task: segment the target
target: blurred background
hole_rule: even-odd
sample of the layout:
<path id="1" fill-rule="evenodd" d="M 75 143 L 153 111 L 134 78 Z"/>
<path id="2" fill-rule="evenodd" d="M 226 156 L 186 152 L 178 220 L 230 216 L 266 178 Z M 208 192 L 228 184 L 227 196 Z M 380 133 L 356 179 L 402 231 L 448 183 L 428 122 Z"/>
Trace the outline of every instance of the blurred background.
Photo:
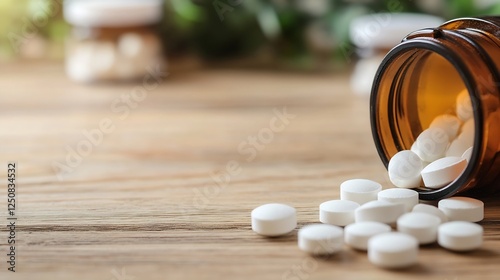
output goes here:
<path id="1" fill-rule="evenodd" d="M 180 279 L 237 279 L 252 277 L 259 279 L 284 279 L 287 271 L 307 261 L 302 254 L 295 254 L 296 246 L 291 237 L 279 242 L 263 242 L 249 231 L 248 214 L 256 205 L 277 201 L 293 205 L 303 212 L 303 221 L 317 219 L 314 210 L 327 197 L 335 197 L 336 187 L 346 179 L 367 178 L 391 186 L 371 136 L 368 99 L 374 75 L 383 56 L 407 34 L 420 28 L 435 27 L 447 20 L 460 17 L 500 14 L 500 0 L 0 0 L 0 158 L 20 163 L 21 200 L 20 255 L 19 270 L 30 279 L 111 279 L 115 266 L 126 267 L 133 279 Z M 494 267 L 496 251 L 482 250 L 468 266 L 449 265 L 445 253 L 427 251 L 428 260 L 440 265 L 417 267 L 418 276 L 441 270 L 441 279 L 459 279 L 448 273 L 473 273 Z M 320 261 L 318 274 L 325 279 L 345 270 L 347 277 L 356 278 L 359 271 L 375 272 L 365 267 L 366 262 L 323 270 L 330 262 Z M 456 258 L 455 263 L 465 264 L 465 259 Z M 393 280 L 402 275 L 390 273 Z"/>
<path id="2" fill-rule="evenodd" d="M 399 12 L 424 13 L 437 16 L 446 20 L 458 17 L 492 14 L 500 14 L 500 1 L 493 0 L 334 0 L 165 0 L 162 6 L 164 16 L 159 23 L 158 33 L 163 44 L 165 53 L 170 63 L 175 63 L 180 59 L 188 57 L 195 58 L 204 63 L 227 63 L 241 67 L 269 67 L 296 70 L 343 70 L 349 63 L 351 58 L 357 56 L 349 34 L 350 22 L 363 15 L 385 12 Z M 9 60 L 24 59 L 62 60 L 64 56 L 64 43 L 71 31 L 71 25 L 64 19 L 63 12 L 64 0 L 1 0 L 0 5 L 0 60 L 4 62 Z"/>

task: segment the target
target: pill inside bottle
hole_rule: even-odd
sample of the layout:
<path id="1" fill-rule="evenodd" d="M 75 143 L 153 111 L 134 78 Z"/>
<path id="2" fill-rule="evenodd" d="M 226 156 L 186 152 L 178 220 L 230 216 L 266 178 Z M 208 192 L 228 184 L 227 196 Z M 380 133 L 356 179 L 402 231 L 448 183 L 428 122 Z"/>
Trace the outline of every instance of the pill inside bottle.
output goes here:
<path id="1" fill-rule="evenodd" d="M 500 151 L 500 39 L 500 17 L 456 19 L 445 23 L 438 27 L 419 30 L 410 34 L 386 55 L 377 72 L 372 89 L 370 109 L 373 137 L 382 162 L 388 167 L 391 159 L 399 152 L 408 150 L 417 155 L 421 162 L 410 162 L 405 167 L 404 156 L 398 156 L 398 169 L 389 170 L 390 180 L 402 186 L 415 188 L 422 200 L 435 200 L 447 197 L 456 193 L 479 187 L 483 190 L 491 190 L 500 185 L 500 157 L 497 156 Z M 423 180 L 419 183 L 412 166 L 420 167 Z M 405 174 L 411 174 L 411 178 L 405 181 Z M 410 153 L 406 158 L 413 158 Z"/>

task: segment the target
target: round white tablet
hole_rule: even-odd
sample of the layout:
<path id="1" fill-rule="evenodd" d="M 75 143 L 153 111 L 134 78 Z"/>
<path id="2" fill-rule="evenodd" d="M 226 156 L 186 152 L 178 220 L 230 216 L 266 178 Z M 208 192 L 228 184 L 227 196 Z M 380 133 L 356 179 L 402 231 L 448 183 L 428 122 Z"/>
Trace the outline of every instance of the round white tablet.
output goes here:
<path id="1" fill-rule="evenodd" d="M 430 127 L 437 127 L 441 128 L 447 132 L 449 139 L 454 139 L 457 135 L 461 125 L 461 120 L 454 115 L 447 114 L 443 114 L 438 116 L 431 122 Z"/>
<path id="2" fill-rule="evenodd" d="M 414 212 L 410 212 L 403 215 L 397 220 L 397 230 L 400 232 L 409 234 L 413 236 L 418 240 L 419 244 L 429 244 L 435 242 L 437 238 L 437 231 L 441 221 L 439 218 L 433 215 L 425 213 Z"/>
<path id="3" fill-rule="evenodd" d="M 460 176 L 465 169 L 467 165 L 467 161 L 461 157 L 445 157 L 435 161 L 431 163 L 423 169 L 421 173 L 424 184 L 427 188 L 435 189 L 443 187 L 452 182 Z"/>
<path id="4" fill-rule="evenodd" d="M 473 118 L 471 119 L 470 119 L 465 122 L 464 123 L 461 128 L 461 132 L 457 138 L 463 138 L 471 147 L 473 143 L 475 135 L 475 123 Z"/>
<path id="5" fill-rule="evenodd" d="M 470 147 L 471 147 L 472 142 L 468 141 L 465 137 L 458 137 L 452 141 L 446 152 L 445 156 L 447 157 L 452 156 L 461 157 L 464 152 Z"/>
<path id="6" fill-rule="evenodd" d="M 127 33 L 125 34 L 124 34 L 119 37 L 117 46 L 119 51 L 124 55 L 128 57 L 135 57 L 139 55 L 140 53 L 144 43 L 140 35 L 133 33 Z"/>
<path id="7" fill-rule="evenodd" d="M 388 224 L 394 224 L 400 216 L 405 213 L 405 208 L 403 204 L 397 203 L 393 203 L 385 201 L 371 201 L 362 205 L 355 210 L 355 222 L 373 221 Z"/>
<path id="8" fill-rule="evenodd" d="M 418 204 L 416 205 L 415 205 L 412 211 L 413 212 L 425 213 L 433 215 L 439 218 L 442 224 L 448 221 L 448 219 L 444 212 L 442 211 L 438 208 L 432 205 L 424 204 Z"/>
<path id="9" fill-rule="evenodd" d="M 438 208 L 443 211 L 450 221 L 461 221 L 478 222 L 484 219 L 484 203 L 479 200 L 467 197 L 453 197 L 441 200 L 440 200 L 438 204 Z"/>
<path id="10" fill-rule="evenodd" d="M 467 162 L 469 162 L 471 158 L 473 150 L 473 147 L 469 147 L 462 155 L 461 158 L 462 156 L 462 158 L 467 160 Z"/>
<path id="11" fill-rule="evenodd" d="M 341 250 L 343 246 L 343 229 L 337 226 L 324 224 L 314 224 L 305 226 L 298 231 L 298 245 L 301 250 L 315 255 L 319 255 L 332 254 L 337 252 Z"/>
<path id="12" fill-rule="evenodd" d="M 360 206 L 357 202 L 345 200 L 332 200 L 320 204 L 319 209 L 319 219 L 322 223 L 340 226 L 345 226 L 349 224 L 354 223 L 354 210 Z"/>
<path id="13" fill-rule="evenodd" d="M 432 162 L 444 156 L 446 152 L 450 140 L 446 131 L 439 127 L 430 127 L 422 132 L 417 138 L 415 146 L 413 151 L 424 161 Z"/>
<path id="14" fill-rule="evenodd" d="M 423 163 L 419 156 L 415 153 L 409 150 L 404 150 L 395 154 L 390 160 L 388 167 L 388 173 L 390 180 L 396 187 L 403 188 L 419 188 L 421 181 L 421 175 L 420 173 L 423 168 Z"/>
<path id="15" fill-rule="evenodd" d="M 403 189 L 393 188 L 391 189 L 387 189 L 382 191 L 378 193 L 378 201 L 384 201 L 394 203 L 398 203 L 403 204 L 406 212 L 410 212 L 416 204 L 418 204 L 419 199 L 418 192 L 408 189 Z"/>
<path id="16" fill-rule="evenodd" d="M 340 200 L 348 200 L 356 202 L 361 205 L 367 202 L 372 201 L 377 199 L 377 193 L 382 189 L 382 185 L 374 181 L 365 179 L 353 179 L 343 182 L 340 186 Z"/>
<path id="17" fill-rule="evenodd" d="M 483 235 L 483 228 L 479 225 L 474 223 L 462 221 L 454 221 L 440 225 L 438 231 L 438 243 L 443 247 L 450 250 L 457 251 L 468 251 L 476 249 L 480 247 L 482 243 Z"/>
<path id="18" fill-rule="evenodd" d="M 274 203 L 262 205 L 254 209 L 251 213 L 252 230 L 261 235 L 268 236 L 278 236 L 287 234 L 294 230 L 297 225 L 296 214 L 295 208 L 284 204 Z"/>
<path id="19" fill-rule="evenodd" d="M 417 239 L 410 235 L 404 233 L 394 232 L 390 232 L 377 235 L 371 238 L 368 243 L 368 257 L 370 262 L 380 267 L 394 269 L 407 267 L 416 263 L 418 259 L 418 254 L 419 248 Z"/>
<path id="20" fill-rule="evenodd" d="M 459 118 L 463 121 L 465 121 L 473 117 L 473 109 L 470 96 L 468 91 L 469 90 L 465 89 L 458 94 L 456 101 L 456 113 Z"/>
<path id="21" fill-rule="evenodd" d="M 368 240 L 372 237 L 379 234 L 384 233 L 390 232 L 391 228 L 389 225 L 377 222 L 372 222 L 368 221 L 366 222 L 361 222 L 348 225 L 344 229 L 344 240 L 346 244 L 353 248 L 360 250 L 367 250 L 368 244 Z"/>

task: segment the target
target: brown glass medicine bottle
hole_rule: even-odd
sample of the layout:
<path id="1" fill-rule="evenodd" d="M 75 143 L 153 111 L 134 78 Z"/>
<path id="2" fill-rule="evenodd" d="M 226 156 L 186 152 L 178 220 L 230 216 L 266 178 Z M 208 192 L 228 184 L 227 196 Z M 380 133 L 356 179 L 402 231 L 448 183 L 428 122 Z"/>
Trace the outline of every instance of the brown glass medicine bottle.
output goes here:
<path id="1" fill-rule="evenodd" d="M 390 158 L 400 150 L 409 150 L 417 137 L 437 115 L 449 112 L 454 106 L 457 94 L 464 89 L 468 90 L 472 103 L 475 131 L 472 155 L 466 168 L 460 177 L 445 187 L 438 189 L 418 188 L 420 199 L 433 200 L 444 198 L 474 188 L 500 189 L 500 16 L 476 18 L 463 18 L 449 21 L 436 28 L 423 29 L 410 34 L 386 55 L 377 72 L 373 85 L 370 105 L 371 123 L 374 140 L 382 161 L 387 166 Z"/>

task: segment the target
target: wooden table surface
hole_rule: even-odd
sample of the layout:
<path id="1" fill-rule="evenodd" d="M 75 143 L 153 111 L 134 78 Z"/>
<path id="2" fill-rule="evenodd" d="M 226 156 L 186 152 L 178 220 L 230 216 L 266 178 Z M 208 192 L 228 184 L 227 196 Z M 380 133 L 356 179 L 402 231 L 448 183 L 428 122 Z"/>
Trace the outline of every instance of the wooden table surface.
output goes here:
<path id="1" fill-rule="evenodd" d="M 71 83 L 65 77 L 59 64 L 39 64 L 13 63 L 0 66 L 0 146 L 2 187 L 0 209 L 0 279 L 93 279 L 114 280 L 193 279 L 385 279 L 419 278 L 442 279 L 497 279 L 500 271 L 500 197 L 486 198 L 484 246 L 479 250 L 462 254 L 449 252 L 436 245 L 421 247 L 418 265 L 407 270 L 391 271 L 380 269 L 370 264 L 365 253 L 347 249 L 329 258 L 313 258 L 297 249 L 296 232 L 286 237 L 270 239 L 256 235 L 250 228 L 250 212 L 254 207 L 271 202 L 281 202 L 297 207 L 299 226 L 318 222 L 318 204 L 339 197 L 339 183 L 350 178 L 369 178 L 390 187 L 387 175 L 373 144 L 370 131 L 367 98 L 354 96 L 349 90 L 347 76 L 208 69 L 192 71 L 174 71 L 159 83 L 86 86 Z M 7 162 L 17 162 L 16 247 L 16 273 L 7 271 Z"/>

